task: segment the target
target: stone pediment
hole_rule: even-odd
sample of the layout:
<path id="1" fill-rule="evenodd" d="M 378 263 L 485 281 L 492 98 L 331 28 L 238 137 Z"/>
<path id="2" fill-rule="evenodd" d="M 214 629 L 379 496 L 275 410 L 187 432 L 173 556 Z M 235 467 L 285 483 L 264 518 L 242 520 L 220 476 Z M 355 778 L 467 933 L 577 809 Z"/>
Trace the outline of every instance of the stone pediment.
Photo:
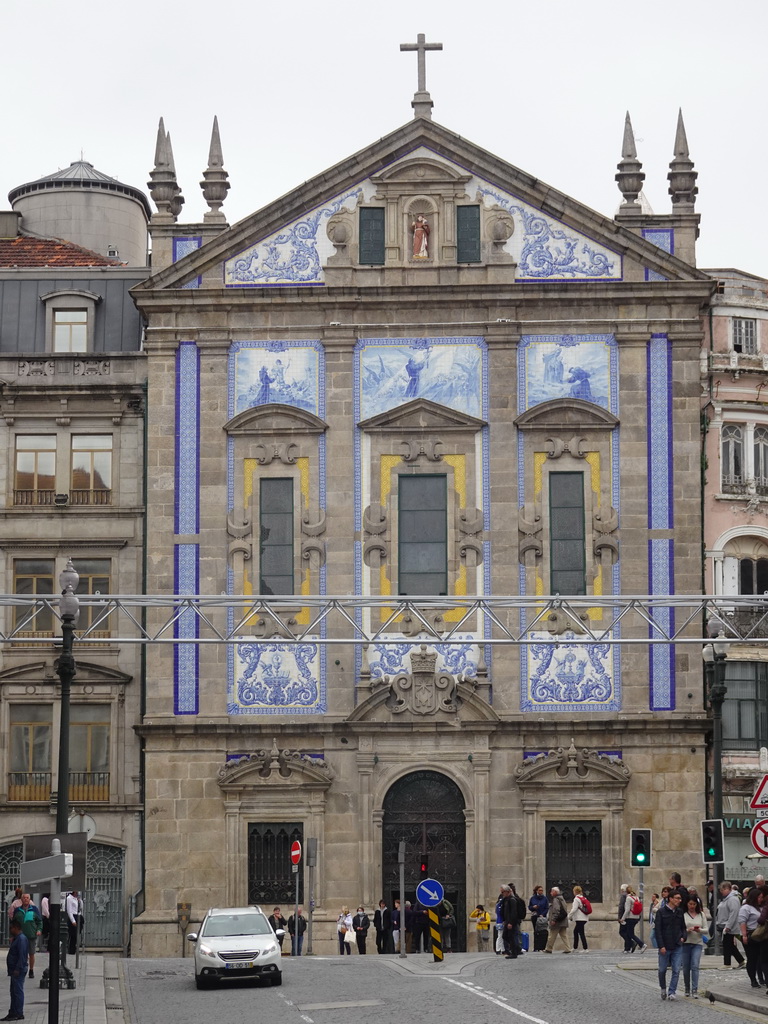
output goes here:
<path id="1" fill-rule="evenodd" d="M 324 759 L 311 757 L 298 751 L 280 750 L 273 739 L 272 749 L 258 751 L 252 754 L 228 761 L 218 771 L 218 784 L 223 790 L 256 786 L 327 789 L 335 777 L 333 771 Z"/>
<path id="2" fill-rule="evenodd" d="M 384 170 L 379 174 L 371 176 L 372 182 L 377 185 L 381 184 L 410 182 L 421 192 L 427 192 L 433 188 L 439 188 L 447 184 L 453 186 L 467 184 L 471 179 L 471 175 L 450 164 L 429 159 L 422 156 L 402 160 Z"/>
<path id="3" fill-rule="evenodd" d="M 49 661 L 39 661 L 5 669 L 0 672 L 0 685 L 44 685 L 59 684 L 59 679 L 55 672 L 55 657 Z M 76 675 L 73 681 L 73 687 L 86 685 L 107 684 L 120 686 L 129 684 L 133 677 L 115 669 L 83 661 L 78 655 L 76 659 Z"/>
<path id="4" fill-rule="evenodd" d="M 527 759 L 515 770 L 516 781 L 521 788 L 546 786 L 569 787 L 597 786 L 626 787 L 631 777 L 631 771 L 620 758 L 609 756 L 587 748 L 577 750 L 573 742 L 568 749 L 560 747 Z"/>
<path id="5" fill-rule="evenodd" d="M 424 193 L 428 192 L 431 175 L 463 189 L 468 167 L 472 171 L 466 190 L 472 202 L 479 202 L 486 211 L 500 211 L 516 222 L 510 245 L 523 246 L 525 237 L 536 241 L 517 257 L 517 280 L 622 280 L 622 261 L 627 259 L 670 280 L 710 281 L 704 273 L 608 217 L 602 215 L 432 121 L 416 117 L 407 124 L 328 169 L 267 206 L 216 235 L 199 248 L 131 290 L 141 305 L 159 290 L 177 288 L 215 268 L 222 268 L 222 288 L 267 285 L 324 284 L 324 265 L 333 248 L 326 238 L 326 229 L 333 216 L 353 214 L 361 202 L 368 202 L 383 181 L 410 180 L 421 166 L 424 171 Z"/>
<path id="6" fill-rule="evenodd" d="M 564 430 L 575 431 L 592 429 L 610 430 L 619 425 L 619 419 L 606 409 L 593 403 L 581 399 L 569 398 L 561 398 L 537 404 L 524 412 L 513 421 L 520 430 Z"/>
<path id="7" fill-rule="evenodd" d="M 315 435 L 324 433 L 328 428 L 327 423 L 309 411 L 283 404 L 271 403 L 244 410 L 235 416 L 224 425 L 224 430 L 231 435 L 289 435 L 294 434 Z"/>
<path id="8" fill-rule="evenodd" d="M 412 433 L 416 430 L 469 431 L 476 432 L 486 425 L 486 421 L 419 397 L 410 402 L 364 420 L 358 423 L 360 429 L 369 432 L 378 431 Z"/>

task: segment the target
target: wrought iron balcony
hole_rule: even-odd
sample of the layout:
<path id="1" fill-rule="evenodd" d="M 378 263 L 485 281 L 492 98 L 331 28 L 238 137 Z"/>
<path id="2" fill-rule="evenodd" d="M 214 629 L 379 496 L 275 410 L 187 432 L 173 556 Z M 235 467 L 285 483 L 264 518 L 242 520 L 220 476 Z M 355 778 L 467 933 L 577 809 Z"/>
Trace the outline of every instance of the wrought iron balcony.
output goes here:
<path id="1" fill-rule="evenodd" d="M 35 771 L 33 772 L 10 772 L 8 778 L 8 802 L 49 802 L 52 794 L 52 772 Z M 69 802 L 91 803 L 109 801 L 110 773 L 105 771 L 98 772 L 69 772 Z"/>
<path id="2" fill-rule="evenodd" d="M 43 505 L 48 506 L 54 504 L 55 489 L 14 489 L 14 495 L 13 502 L 15 506 L 39 506 Z"/>
<path id="3" fill-rule="evenodd" d="M 69 772 L 69 797 L 70 803 L 79 802 L 94 802 L 107 801 L 109 797 L 110 772 L 105 771 L 96 772 Z"/>
<path id="4" fill-rule="evenodd" d="M 110 505 L 112 493 L 111 489 L 73 489 L 69 493 L 70 504 L 74 506 L 82 506 L 86 505 L 95 506 L 101 506 Z"/>
<path id="5" fill-rule="evenodd" d="M 10 772 L 8 779 L 8 801 L 14 801 L 32 802 L 39 801 L 49 801 L 51 794 L 51 772 L 36 771 L 32 772 Z"/>

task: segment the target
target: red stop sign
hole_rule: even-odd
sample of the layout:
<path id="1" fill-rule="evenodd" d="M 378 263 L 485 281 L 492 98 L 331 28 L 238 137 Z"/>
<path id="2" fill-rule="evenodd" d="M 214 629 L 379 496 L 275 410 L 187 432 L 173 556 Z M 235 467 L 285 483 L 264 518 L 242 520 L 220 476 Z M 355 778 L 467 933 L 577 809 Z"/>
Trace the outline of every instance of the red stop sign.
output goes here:
<path id="1" fill-rule="evenodd" d="M 300 863 L 302 851 L 301 844 L 298 840 L 292 843 L 290 854 L 292 864 L 297 865 Z"/>

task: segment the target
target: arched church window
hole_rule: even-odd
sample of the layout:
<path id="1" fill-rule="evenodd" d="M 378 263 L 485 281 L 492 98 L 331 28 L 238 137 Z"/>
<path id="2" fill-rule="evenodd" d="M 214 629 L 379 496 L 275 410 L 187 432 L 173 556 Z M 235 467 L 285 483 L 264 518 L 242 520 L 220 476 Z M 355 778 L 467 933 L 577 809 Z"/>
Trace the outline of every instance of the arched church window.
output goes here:
<path id="1" fill-rule="evenodd" d="M 759 595 L 768 594 L 768 558 L 742 558 L 739 562 L 739 593 L 743 595 Z"/>
<path id="2" fill-rule="evenodd" d="M 721 454 L 722 470 L 722 488 L 725 493 L 740 493 L 745 486 L 744 471 L 744 452 L 743 431 L 741 426 L 734 424 L 726 424 L 722 430 L 722 450 Z"/>

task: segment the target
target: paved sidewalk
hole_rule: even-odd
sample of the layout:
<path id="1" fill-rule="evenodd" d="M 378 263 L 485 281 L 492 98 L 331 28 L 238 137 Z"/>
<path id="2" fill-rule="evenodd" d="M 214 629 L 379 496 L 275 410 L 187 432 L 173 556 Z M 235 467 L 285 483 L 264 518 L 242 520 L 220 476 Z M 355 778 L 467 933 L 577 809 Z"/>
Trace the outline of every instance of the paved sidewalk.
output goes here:
<path id="1" fill-rule="evenodd" d="M 59 1024 L 122 1024 L 124 1017 L 121 1002 L 116 962 L 94 955 L 82 955 L 79 968 L 74 968 L 74 957 L 69 958 L 68 965 L 73 972 L 77 985 L 74 990 L 59 989 Z M 48 1024 L 48 989 L 41 988 L 39 980 L 47 964 L 47 957 L 38 953 L 35 978 L 25 982 L 25 1024 Z M 111 993 L 113 984 L 115 989 L 115 998 L 112 1004 L 106 996 Z M 0 1015 L 7 1010 L 7 1005 L 0 1000 Z M 107 1010 L 108 1005 L 115 1006 L 115 1011 Z M 2 990 L 7 995 L 7 985 Z"/>

